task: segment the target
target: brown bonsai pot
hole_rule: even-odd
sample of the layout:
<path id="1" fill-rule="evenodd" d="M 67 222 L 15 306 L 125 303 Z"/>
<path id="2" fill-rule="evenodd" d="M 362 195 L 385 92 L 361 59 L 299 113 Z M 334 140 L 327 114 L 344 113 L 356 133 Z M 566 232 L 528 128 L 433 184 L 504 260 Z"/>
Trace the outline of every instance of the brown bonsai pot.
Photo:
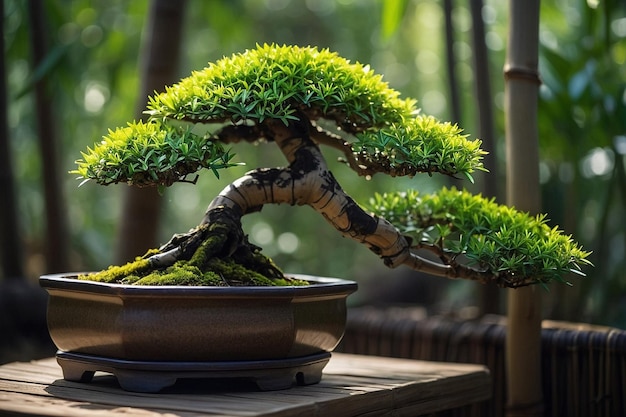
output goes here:
<path id="1" fill-rule="evenodd" d="M 42 275 L 39 283 L 49 292 L 48 325 L 51 337 L 59 351 L 57 358 L 64 371 L 64 378 L 72 380 L 89 380 L 96 369 L 115 373 L 123 388 L 138 391 L 155 391 L 172 384 L 178 377 L 245 376 L 251 375 L 262 389 L 286 388 L 292 384 L 294 376 L 301 383 L 318 383 L 323 367 L 343 335 L 346 317 L 346 298 L 358 288 L 355 282 L 329 278 L 297 276 L 310 282 L 308 286 L 262 287 L 227 287 L 149 286 L 110 284 L 75 279 L 77 274 Z M 274 371 L 281 369 L 287 371 L 277 377 L 265 378 L 262 369 Z M 149 387 L 140 374 L 151 372 Z M 168 378 L 155 378 L 157 373 Z"/>

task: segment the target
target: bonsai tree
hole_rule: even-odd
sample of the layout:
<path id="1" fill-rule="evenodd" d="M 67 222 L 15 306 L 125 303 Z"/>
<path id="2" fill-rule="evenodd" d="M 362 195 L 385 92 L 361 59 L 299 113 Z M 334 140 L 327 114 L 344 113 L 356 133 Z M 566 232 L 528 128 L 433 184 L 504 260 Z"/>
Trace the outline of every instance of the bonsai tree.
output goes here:
<path id="1" fill-rule="evenodd" d="M 308 47 L 265 45 L 214 62 L 149 99 L 147 122 L 133 122 L 109 132 L 102 141 L 83 153 L 73 173 L 103 185 L 125 182 L 131 185 L 166 187 L 178 182 L 195 182 L 199 169 L 208 169 L 218 176 L 220 171 L 235 165 L 227 145 L 239 142 L 269 142 L 287 158 L 285 167 L 253 169 L 227 187 L 213 199 L 198 226 L 188 232 L 174 235 L 170 241 L 123 266 L 115 266 L 81 278 L 136 284 L 243 285 L 294 285 L 302 283 L 287 276 L 248 239 L 241 226 L 242 217 L 270 204 L 310 205 L 343 235 L 363 244 L 393 268 L 403 265 L 431 274 L 451 278 L 462 278 L 509 287 L 564 281 L 570 270 L 579 274 L 589 255 L 569 236 L 547 225 L 546 216 L 532 216 L 460 189 L 446 187 L 434 195 L 423 195 L 415 190 L 374 195 L 368 205 L 361 206 L 346 194 L 328 167 L 321 149 L 325 146 L 341 150 L 345 164 L 363 178 L 380 173 L 395 177 L 437 173 L 472 180 L 472 173 L 483 169 L 481 141 L 468 139 L 459 127 L 419 113 L 415 100 L 403 98 L 367 66 L 347 61 L 331 51 Z"/>

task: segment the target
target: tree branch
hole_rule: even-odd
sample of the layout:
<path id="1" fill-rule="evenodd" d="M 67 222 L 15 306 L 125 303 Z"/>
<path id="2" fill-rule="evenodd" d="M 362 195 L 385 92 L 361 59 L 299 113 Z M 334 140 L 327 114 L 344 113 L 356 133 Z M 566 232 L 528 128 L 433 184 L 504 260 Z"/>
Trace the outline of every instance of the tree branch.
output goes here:
<path id="1" fill-rule="evenodd" d="M 311 138 L 316 142 L 331 147 L 340 151 L 344 154 L 345 161 L 358 175 L 363 176 L 373 175 L 375 171 L 369 169 L 364 165 L 360 164 L 357 159 L 349 142 L 345 141 L 341 136 L 328 131 L 317 125 L 312 125 Z"/>
<path id="2" fill-rule="evenodd" d="M 348 145 L 339 137 L 304 123 L 286 126 L 281 122 L 269 120 L 259 128 L 236 126 L 226 128 L 219 132 L 220 139 L 234 138 L 240 135 L 240 139 L 249 140 L 262 134 L 277 144 L 289 163 L 287 167 L 254 169 L 230 184 L 212 200 L 200 225 L 188 233 L 176 235 L 165 245 L 160 248 L 160 253 L 149 258 L 153 265 L 168 265 L 179 259 L 187 259 L 203 239 L 203 230 L 222 224 L 219 233 L 226 234 L 221 252 L 229 256 L 241 247 L 249 245 L 241 228 L 241 219 L 244 215 L 261 210 L 265 204 L 309 205 L 326 219 L 342 235 L 365 245 L 380 257 L 388 267 L 393 268 L 403 265 L 412 269 L 438 276 L 454 279 L 460 278 L 507 287 L 516 287 L 530 284 L 524 278 L 502 274 L 494 274 L 457 262 L 457 254 L 446 252 L 440 245 L 421 242 L 413 243 L 410 237 L 404 236 L 398 229 L 385 219 L 366 212 L 345 192 L 329 170 L 317 143 L 328 144 L 347 153 Z M 416 251 L 428 251 L 437 257 L 439 262 L 419 256 Z"/>
<path id="3" fill-rule="evenodd" d="M 219 140 L 225 143 L 237 143 L 243 141 L 241 140 L 251 143 L 263 138 L 263 134 L 256 125 L 252 126 L 244 125 L 228 125 L 219 130 L 216 134 Z"/>
<path id="4" fill-rule="evenodd" d="M 290 163 L 288 167 L 259 169 L 251 171 L 225 188 L 209 205 L 203 223 L 209 221 L 208 217 L 215 210 L 226 208 L 233 209 L 243 215 L 260 210 L 266 204 L 286 203 L 292 205 L 308 205 L 318 212 L 343 235 L 366 245 L 383 259 L 386 265 L 393 267 L 403 264 L 410 255 L 408 241 L 395 227 L 385 220 L 368 214 L 350 197 L 346 194 L 327 167 L 325 160 L 319 148 L 310 138 L 308 127 L 298 126 L 285 126 L 281 123 L 274 124 L 270 122 L 268 126 L 274 140 Z"/>

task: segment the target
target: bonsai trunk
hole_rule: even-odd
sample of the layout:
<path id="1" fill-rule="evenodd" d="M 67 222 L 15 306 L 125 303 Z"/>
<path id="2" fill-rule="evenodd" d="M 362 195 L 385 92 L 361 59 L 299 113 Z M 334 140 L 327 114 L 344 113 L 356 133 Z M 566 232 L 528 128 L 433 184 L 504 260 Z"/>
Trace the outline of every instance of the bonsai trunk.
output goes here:
<path id="1" fill-rule="evenodd" d="M 258 169 L 251 171 L 225 188 L 210 204 L 200 226 L 185 234 L 175 236 L 155 254 L 148 257 L 151 266 L 161 268 L 169 266 L 180 260 L 216 256 L 240 261 L 253 271 L 264 273 L 266 277 L 277 277 L 280 273 L 270 260 L 260 255 L 260 250 L 248 242 L 241 228 L 241 218 L 247 214 L 260 211 L 265 204 L 309 205 L 343 235 L 365 245 L 380 257 L 388 267 L 394 268 L 401 265 L 430 274 L 450 278 L 462 278 L 484 282 L 493 282 L 493 275 L 461 265 L 437 246 L 427 246 L 418 241 L 414 246 L 410 238 L 403 235 L 388 221 L 365 212 L 342 188 L 330 171 L 316 141 L 318 130 L 304 117 L 299 121 L 286 125 L 279 121 L 267 119 L 258 130 L 237 126 L 224 135 L 232 135 L 241 140 L 252 140 L 255 133 L 275 142 L 290 164 L 286 167 Z M 424 258 L 414 252 L 420 249 L 428 250 L 441 259 L 441 263 Z M 207 239 L 219 231 L 224 237 L 207 245 Z"/>
<path id="2" fill-rule="evenodd" d="M 296 123 L 287 126 L 275 120 L 269 120 L 264 123 L 265 135 L 275 142 L 290 164 L 285 168 L 264 168 L 251 171 L 225 188 L 210 204 L 200 226 L 189 234 L 176 236 L 159 250 L 162 252 L 151 257 L 152 264 L 164 266 L 191 255 L 191 248 L 198 247 L 204 240 L 194 236 L 216 224 L 225 225 L 222 230 L 229 235 L 222 243 L 220 253 L 224 256 L 231 256 L 239 251 L 254 251 L 254 247 L 244 239 L 240 221 L 241 217 L 252 212 L 260 211 L 265 204 L 309 205 L 344 235 L 365 244 L 373 251 L 383 258 L 386 264 L 392 267 L 411 262 L 410 242 L 385 220 L 368 214 L 350 197 L 343 190 L 327 167 L 326 162 L 317 144 L 310 138 L 308 122 Z M 433 263 L 433 270 L 442 275 L 441 266 Z"/>

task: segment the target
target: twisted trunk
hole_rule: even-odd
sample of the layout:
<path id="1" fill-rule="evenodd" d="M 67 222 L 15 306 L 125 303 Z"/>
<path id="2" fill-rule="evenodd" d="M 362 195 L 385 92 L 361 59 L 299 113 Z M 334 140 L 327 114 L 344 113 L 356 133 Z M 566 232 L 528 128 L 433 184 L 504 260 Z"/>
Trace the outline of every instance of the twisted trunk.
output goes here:
<path id="1" fill-rule="evenodd" d="M 308 205 L 323 216 L 327 221 L 345 237 L 349 237 L 366 245 L 384 259 L 386 264 L 394 267 L 404 263 L 408 254 L 409 242 L 390 224 L 385 220 L 372 216 L 364 211 L 352 198 L 347 195 L 329 170 L 320 149 L 309 136 L 308 129 L 295 126 L 287 126 L 274 122 L 269 122 L 272 138 L 288 160 L 290 166 L 283 168 L 258 169 L 250 172 L 225 188 L 210 204 L 203 223 L 207 223 L 209 215 L 215 210 L 226 208 L 243 215 L 260 210 L 266 204 Z"/>
<path id="2" fill-rule="evenodd" d="M 188 260 L 207 247 L 202 246 L 206 240 L 213 237 L 216 230 L 223 234 L 218 246 L 210 244 L 210 252 L 201 256 L 217 256 L 244 259 L 252 269 L 265 271 L 267 277 L 277 276 L 278 272 L 272 264 L 268 267 L 267 258 L 254 256 L 260 249 L 248 242 L 241 228 L 241 218 L 247 214 L 260 211 L 265 204 L 309 205 L 344 236 L 365 245 L 380 257 L 388 267 L 394 268 L 401 265 L 430 274 L 451 278 L 461 278 L 474 280 L 485 283 L 493 281 L 493 276 L 458 263 L 436 246 L 428 246 L 419 241 L 413 246 L 410 239 L 402 234 L 387 220 L 367 213 L 345 192 L 329 170 L 325 160 L 314 138 L 318 137 L 318 131 L 306 121 L 286 126 L 279 121 L 268 120 L 258 129 L 237 129 L 239 139 L 248 140 L 252 134 L 262 135 L 276 144 L 289 162 L 287 167 L 258 169 L 251 171 L 229 185 L 212 200 L 202 221 L 198 227 L 185 234 L 176 235 L 155 254 L 149 257 L 150 264 L 155 267 L 166 267 L 181 259 Z M 429 251 L 441 262 L 432 261 L 416 254 L 417 249 Z"/>

